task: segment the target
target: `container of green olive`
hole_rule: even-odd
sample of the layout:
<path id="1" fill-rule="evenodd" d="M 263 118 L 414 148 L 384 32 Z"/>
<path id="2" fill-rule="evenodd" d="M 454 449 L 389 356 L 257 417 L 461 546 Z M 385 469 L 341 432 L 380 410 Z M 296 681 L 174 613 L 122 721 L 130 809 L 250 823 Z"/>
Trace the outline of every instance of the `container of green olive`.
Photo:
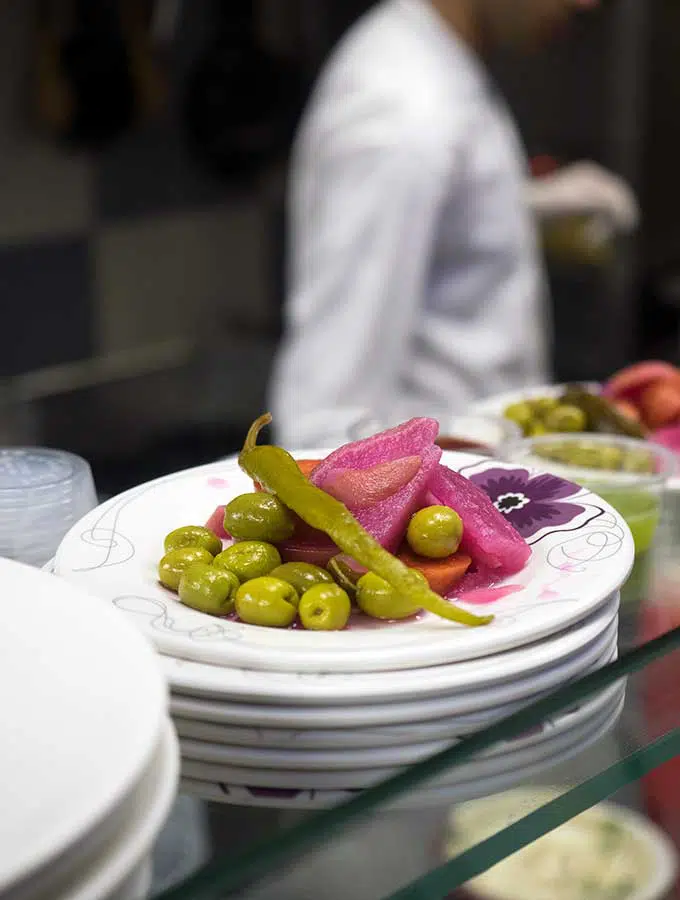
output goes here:
<path id="1" fill-rule="evenodd" d="M 644 427 L 637 421 L 626 415 L 602 395 L 598 387 L 594 385 L 569 384 L 538 390 L 534 393 L 504 398 L 500 406 L 504 416 L 518 427 L 525 437 L 538 437 L 548 434 L 561 434 L 603 433 L 640 439 L 645 437 Z"/>
<path id="2" fill-rule="evenodd" d="M 636 563 L 626 590 L 622 594 L 624 600 L 641 601 L 649 574 L 650 552 L 665 536 L 659 528 L 662 517 L 663 501 L 669 479 L 677 473 L 677 456 L 664 448 L 645 441 L 605 434 L 588 434 L 574 435 L 558 434 L 526 439 L 506 449 L 505 460 L 548 472 L 587 488 L 606 501 L 619 512 L 630 528 L 635 543 Z"/>

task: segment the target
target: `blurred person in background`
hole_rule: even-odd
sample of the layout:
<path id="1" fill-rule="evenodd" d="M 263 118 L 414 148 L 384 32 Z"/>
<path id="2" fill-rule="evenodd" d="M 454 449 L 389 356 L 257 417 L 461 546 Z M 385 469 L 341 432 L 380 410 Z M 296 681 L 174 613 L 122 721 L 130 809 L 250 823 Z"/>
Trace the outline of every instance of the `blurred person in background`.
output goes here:
<path id="1" fill-rule="evenodd" d="M 286 312 L 287 330 L 272 380 L 272 402 L 279 440 L 290 446 L 318 446 L 342 434 L 366 409 L 387 422 L 443 410 L 459 412 L 474 400 L 506 390 L 549 381 L 550 324 L 542 261 L 536 234 L 535 217 L 590 213 L 609 216 L 620 230 L 634 227 L 637 207 L 630 191 L 619 179 L 590 163 L 570 166 L 549 177 L 531 181 L 520 139 L 510 114 L 483 65 L 485 51 L 501 46 L 525 51 L 549 37 L 576 11 L 594 7 L 597 0 L 384 0 L 352 28 L 331 57 L 316 86 L 294 147 L 289 200 L 289 265 Z"/>

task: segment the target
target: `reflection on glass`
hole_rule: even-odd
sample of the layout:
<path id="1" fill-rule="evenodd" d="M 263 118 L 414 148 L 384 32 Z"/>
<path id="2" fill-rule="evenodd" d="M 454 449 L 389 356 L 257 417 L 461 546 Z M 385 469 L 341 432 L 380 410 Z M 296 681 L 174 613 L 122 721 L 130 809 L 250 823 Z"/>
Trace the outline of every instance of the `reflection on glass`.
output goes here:
<path id="1" fill-rule="evenodd" d="M 465 893 L 473 900 L 608 900 L 615 898 L 626 900 L 642 897 L 662 899 L 666 897 L 674 881 L 678 866 L 678 857 L 674 846 L 665 833 L 638 813 L 617 804 L 602 803 L 582 813 L 471 880 L 466 886 Z M 509 792 L 459 806 L 450 812 L 444 844 L 444 859 L 452 859 L 516 821 L 530 810 L 534 811 L 558 799 L 566 788 L 524 787 Z"/>

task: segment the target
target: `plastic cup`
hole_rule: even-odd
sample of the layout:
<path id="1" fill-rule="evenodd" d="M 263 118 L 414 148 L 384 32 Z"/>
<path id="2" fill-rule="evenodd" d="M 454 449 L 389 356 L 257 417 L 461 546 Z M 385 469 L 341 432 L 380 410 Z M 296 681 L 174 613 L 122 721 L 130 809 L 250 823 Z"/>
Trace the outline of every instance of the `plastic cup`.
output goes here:
<path id="1" fill-rule="evenodd" d="M 97 498 L 90 465 L 77 455 L 63 451 L 40 448 L 0 448 L 0 555 L 30 565 L 43 566 L 53 557 L 64 535 L 79 519 L 97 505 Z"/>
<path id="2" fill-rule="evenodd" d="M 629 526 L 635 543 L 635 565 L 628 581 L 622 590 L 622 605 L 627 606 L 639 605 L 649 589 L 653 561 L 661 543 L 667 539 L 667 529 L 663 528 L 665 496 L 669 479 L 678 472 L 678 458 L 671 451 L 646 441 L 606 434 L 556 434 L 525 439 L 505 448 L 504 458 L 509 461 L 552 473 L 588 488 L 601 497 L 617 510 Z"/>

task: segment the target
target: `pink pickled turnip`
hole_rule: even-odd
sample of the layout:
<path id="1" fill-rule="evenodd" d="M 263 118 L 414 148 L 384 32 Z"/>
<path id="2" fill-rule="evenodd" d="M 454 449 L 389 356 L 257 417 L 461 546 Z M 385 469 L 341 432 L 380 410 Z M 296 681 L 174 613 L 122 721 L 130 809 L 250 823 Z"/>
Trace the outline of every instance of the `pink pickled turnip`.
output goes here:
<path id="1" fill-rule="evenodd" d="M 328 539 L 324 541 L 299 541 L 294 538 L 276 545 L 283 562 L 303 562 L 325 568 L 332 558 L 336 557 L 340 552 L 338 547 Z"/>
<path id="2" fill-rule="evenodd" d="M 393 495 L 408 483 L 417 475 L 422 461 L 420 456 L 416 455 L 382 463 L 363 469 L 339 469 L 328 476 L 324 483 L 324 490 L 352 509 L 361 509 L 382 501 Z"/>
<path id="3" fill-rule="evenodd" d="M 383 546 L 392 551 L 396 550 L 402 542 L 410 516 L 422 505 L 430 477 L 441 457 L 442 451 L 434 443 L 440 429 L 435 419 L 419 418 L 366 439 L 345 445 L 322 461 L 310 478 L 316 486 L 333 493 L 339 483 L 345 488 L 343 500 L 362 526 Z M 370 484 L 372 495 L 377 501 L 366 505 L 357 488 Z M 402 486 L 387 496 L 389 486 L 395 487 L 400 479 Z M 385 480 L 381 490 L 378 477 L 381 472 Z M 351 470 L 357 474 L 348 478 L 347 473 Z M 347 491 L 347 478 L 351 487 Z M 404 482 L 406 475 L 413 476 Z M 377 499 L 382 492 L 383 499 Z"/>
<path id="4" fill-rule="evenodd" d="M 433 445 L 439 433 L 439 423 L 433 418 L 414 418 L 394 428 L 389 429 L 371 437 L 344 445 L 332 453 L 315 468 L 310 480 L 318 487 L 325 488 L 326 481 L 339 470 L 356 469 L 366 469 L 376 465 L 412 456 L 419 456 L 427 448 Z"/>
<path id="5" fill-rule="evenodd" d="M 357 520 L 382 546 L 391 551 L 396 551 L 404 537 L 410 518 L 423 504 L 431 477 L 441 459 L 442 451 L 439 447 L 433 446 L 423 452 L 421 465 L 415 477 L 400 490 L 389 498 L 365 508 L 351 510 Z"/>
<path id="6" fill-rule="evenodd" d="M 227 540 L 231 537 L 225 529 L 224 523 L 226 505 L 219 505 L 209 518 L 205 525 L 206 528 L 212 531 L 222 540 Z"/>
<path id="7" fill-rule="evenodd" d="M 531 554 L 530 547 L 484 492 L 470 481 L 458 473 L 439 464 L 428 483 L 428 504 L 449 506 L 458 513 L 465 525 L 460 549 L 471 556 L 476 565 L 488 569 L 498 578 L 513 574 L 524 568 Z"/>

